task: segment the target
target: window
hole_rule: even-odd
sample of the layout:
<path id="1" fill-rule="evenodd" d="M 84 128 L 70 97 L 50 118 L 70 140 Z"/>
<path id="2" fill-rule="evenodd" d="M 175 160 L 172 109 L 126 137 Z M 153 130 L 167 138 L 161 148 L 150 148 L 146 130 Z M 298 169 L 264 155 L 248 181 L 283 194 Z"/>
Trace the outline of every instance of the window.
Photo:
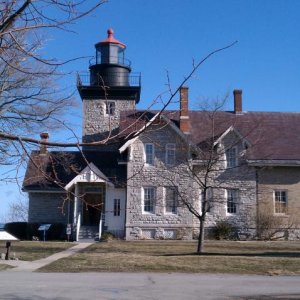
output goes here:
<path id="1" fill-rule="evenodd" d="M 109 115 L 114 115 L 115 113 L 115 102 L 107 102 L 106 105 L 106 114 Z"/>
<path id="2" fill-rule="evenodd" d="M 177 187 L 166 187 L 165 190 L 165 209 L 166 213 L 170 213 L 175 214 L 177 213 L 178 197 Z"/>
<path id="3" fill-rule="evenodd" d="M 145 188 L 144 189 L 144 196 L 143 211 L 147 213 L 154 213 L 155 197 L 155 188 L 153 187 L 147 187 Z"/>
<path id="4" fill-rule="evenodd" d="M 167 144 L 166 147 L 166 164 L 170 166 L 174 165 L 175 163 L 175 144 Z"/>
<path id="5" fill-rule="evenodd" d="M 154 163 L 154 145 L 152 144 L 145 144 L 145 160 L 146 164 L 153 165 Z"/>
<path id="6" fill-rule="evenodd" d="M 120 216 L 120 199 L 114 199 L 114 216 Z"/>
<path id="7" fill-rule="evenodd" d="M 206 211 L 207 213 L 211 212 L 211 209 L 213 205 L 213 192 L 212 188 L 207 188 L 206 193 Z M 199 210 L 202 214 L 202 209 L 203 209 L 205 204 L 204 201 L 205 197 L 203 189 L 201 192 L 200 199 L 200 203 Z"/>
<path id="8" fill-rule="evenodd" d="M 227 190 L 227 213 L 234 214 L 238 213 L 237 212 L 237 206 L 239 195 L 239 191 L 234 189 L 231 189 Z"/>
<path id="9" fill-rule="evenodd" d="M 274 191 L 275 209 L 275 213 L 282 214 L 288 213 L 287 212 L 287 191 L 277 190 L 278 191 Z"/>
<path id="10" fill-rule="evenodd" d="M 237 167 L 237 148 L 235 147 L 231 148 L 226 150 L 226 160 L 227 168 L 233 168 Z"/>

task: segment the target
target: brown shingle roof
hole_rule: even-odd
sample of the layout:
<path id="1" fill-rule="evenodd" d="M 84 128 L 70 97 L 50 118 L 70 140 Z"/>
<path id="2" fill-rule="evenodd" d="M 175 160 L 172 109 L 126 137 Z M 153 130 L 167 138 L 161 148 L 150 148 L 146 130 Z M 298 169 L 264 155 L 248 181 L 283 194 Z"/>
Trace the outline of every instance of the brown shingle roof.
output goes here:
<path id="1" fill-rule="evenodd" d="M 259 160 L 300 160 L 300 113 L 266 112 L 249 112 L 240 114 L 236 114 L 232 112 L 218 111 L 214 113 L 207 111 L 189 111 L 190 123 L 190 136 L 191 140 L 194 144 L 199 145 L 205 141 L 213 137 L 217 138 L 232 125 L 246 140 L 250 142 L 251 146 L 248 152 L 248 159 Z M 144 112 L 146 111 L 130 111 L 121 113 L 121 124 L 120 128 L 124 135 L 138 130 L 150 120 L 158 111 Z M 164 111 L 163 114 L 179 127 L 179 111 Z M 129 131 L 127 128 L 129 124 L 133 124 Z"/>
<path id="2" fill-rule="evenodd" d="M 54 190 L 61 189 L 82 171 L 87 165 L 86 161 L 91 162 L 114 184 L 117 186 L 123 186 L 126 179 L 126 166 L 117 164 L 121 158 L 119 154 L 115 152 L 103 152 L 89 151 L 85 152 L 83 157 L 82 152 L 62 151 L 55 151 L 42 155 L 40 155 L 38 151 L 34 151 L 31 155 L 31 159 L 28 165 L 23 183 L 23 189 L 26 190 Z"/>

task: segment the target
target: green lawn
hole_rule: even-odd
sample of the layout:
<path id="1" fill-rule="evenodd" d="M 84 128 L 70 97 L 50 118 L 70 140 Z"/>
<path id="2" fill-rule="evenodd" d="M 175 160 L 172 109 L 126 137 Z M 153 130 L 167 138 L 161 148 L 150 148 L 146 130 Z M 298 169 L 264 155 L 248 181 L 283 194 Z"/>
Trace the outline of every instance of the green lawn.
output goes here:
<path id="1" fill-rule="evenodd" d="M 206 252 L 203 256 L 195 254 L 196 246 L 196 242 L 184 241 L 138 241 L 134 242 L 118 241 L 97 243 L 71 257 L 64 259 L 58 261 L 41 269 L 42 272 L 141 272 L 145 271 L 152 272 L 182 272 L 195 273 L 199 272 L 218 273 L 261 274 L 267 274 L 271 275 L 280 274 L 300 274 L 300 242 L 256 242 L 206 241 Z"/>
<path id="2" fill-rule="evenodd" d="M 14 256 L 20 260 L 31 261 L 36 260 L 47 257 L 53 254 L 64 250 L 75 245 L 74 243 L 62 242 L 47 242 L 33 241 L 35 242 L 29 241 L 22 241 L 18 242 L 11 242 L 10 257 L 14 257 Z M 6 253 L 5 242 L 0 242 L 0 253 Z"/>

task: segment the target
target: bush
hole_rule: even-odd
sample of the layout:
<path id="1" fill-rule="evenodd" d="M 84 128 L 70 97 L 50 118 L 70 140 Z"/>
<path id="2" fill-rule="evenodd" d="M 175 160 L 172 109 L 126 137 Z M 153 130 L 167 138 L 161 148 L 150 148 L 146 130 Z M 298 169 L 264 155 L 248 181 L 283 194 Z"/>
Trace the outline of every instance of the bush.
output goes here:
<path id="1" fill-rule="evenodd" d="M 100 241 L 108 241 L 112 240 L 116 238 L 115 235 L 110 232 L 106 232 L 102 233 Z"/>
<path id="2" fill-rule="evenodd" d="M 219 221 L 214 228 L 214 234 L 215 238 L 219 240 L 224 239 L 231 239 L 233 236 L 235 232 L 235 230 L 234 226 L 227 221 L 225 220 L 221 220 L 223 221 Z"/>

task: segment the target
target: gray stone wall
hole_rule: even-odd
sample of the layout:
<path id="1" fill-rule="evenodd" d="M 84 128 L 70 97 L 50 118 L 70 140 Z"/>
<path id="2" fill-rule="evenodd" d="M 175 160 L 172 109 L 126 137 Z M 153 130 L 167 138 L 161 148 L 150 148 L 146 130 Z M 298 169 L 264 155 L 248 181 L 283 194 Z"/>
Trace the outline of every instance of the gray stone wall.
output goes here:
<path id="1" fill-rule="evenodd" d="M 218 158 L 214 168 L 215 172 L 210 172 L 211 180 L 211 185 L 213 189 L 212 206 L 209 212 L 207 213 L 206 224 L 207 228 L 212 228 L 220 221 L 226 221 L 232 224 L 237 230 L 238 237 L 243 238 L 253 238 L 256 233 L 256 213 L 257 209 L 256 190 L 256 175 L 255 168 L 249 167 L 246 163 L 244 156 L 246 150 L 242 138 L 233 131 L 225 136 L 221 142 L 218 149 Z M 238 190 L 239 195 L 237 205 L 237 209 L 236 213 L 227 213 L 227 189 L 234 189 Z M 236 147 L 238 155 L 237 160 L 237 166 L 233 168 L 227 168 L 225 152 L 232 147 Z M 197 229 L 195 234 L 198 234 Z"/>
<path id="2" fill-rule="evenodd" d="M 28 220 L 29 222 L 44 223 L 61 223 L 68 224 L 68 202 L 64 203 L 64 198 L 65 200 L 66 195 L 62 193 L 48 193 L 30 192 L 29 195 L 29 213 Z M 70 217 L 73 215 L 70 211 Z"/>
<path id="3" fill-rule="evenodd" d="M 152 126 L 135 141 L 130 150 L 130 159 L 128 167 L 127 210 L 126 239 L 157 238 L 175 238 L 190 239 L 197 236 L 199 232 L 199 220 L 191 214 L 179 198 L 190 203 L 196 210 L 200 211 L 201 202 L 200 198 L 202 186 L 191 174 L 191 165 L 187 162 L 189 150 L 185 141 L 173 130 L 168 126 L 163 126 L 159 128 Z M 218 159 L 213 170 L 209 174 L 210 184 L 213 188 L 213 205 L 207 216 L 206 226 L 210 228 L 215 226 L 218 221 L 226 220 L 238 228 L 238 235 L 243 238 L 249 238 L 255 236 L 256 204 L 256 178 L 255 169 L 247 167 L 243 158 L 244 148 L 243 142 L 235 139 L 241 139 L 233 133 L 225 137 L 220 146 Z M 165 186 L 178 186 L 179 204 L 176 214 L 166 214 L 164 190 Z M 150 214 L 143 212 L 143 186 L 156 188 L 156 200 L 154 212 Z M 239 153 L 238 167 L 231 169 L 226 169 L 224 149 L 228 148 L 229 144 L 236 145 Z M 239 197 L 236 214 L 227 214 L 227 206 L 226 189 L 239 189 Z M 176 164 L 171 167 L 165 165 L 166 150 L 167 143 L 176 143 Z M 154 166 L 149 166 L 145 164 L 144 144 L 151 143 L 155 146 L 155 159 Z M 199 178 L 204 178 L 203 166 L 193 170 L 198 173 Z"/>
<path id="4" fill-rule="evenodd" d="M 168 126 L 163 125 L 160 129 L 152 125 L 131 147 L 130 152 L 130 160 L 128 164 L 128 171 L 127 202 L 126 237 L 128 239 L 159 238 L 172 238 L 191 239 L 193 230 L 193 218 L 186 208 L 179 204 L 177 208 L 177 213 L 174 214 L 165 212 L 165 188 L 169 186 L 176 186 L 180 189 L 179 193 L 183 193 L 187 190 L 193 194 L 198 194 L 192 188 L 192 182 L 188 176 L 181 176 L 186 169 L 186 165 L 182 163 L 187 159 L 188 150 L 184 140 Z M 156 199 L 154 213 L 147 213 L 143 212 L 143 187 L 154 187 L 156 190 Z M 169 143 L 176 143 L 176 162 L 174 166 L 166 166 L 165 162 L 166 156 L 166 145 Z M 155 150 L 154 166 L 145 164 L 144 145 L 147 143 L 153 143 Z"/>
<path id="5" fill-rule="evenodd" d="M 116 100 L 94 99 L 89 100 L 84 98 L 83 103 L 83 142 L 91 142 L 108 135 L 112 130 L 113 134 L 118 129 L 120 121 L 120 112 L 128 110 L 135 110 L 135 100 Z M 114 115 L 110 115 L 106 114 L 106 102 L 115 102 L 115 111 Z"/>

